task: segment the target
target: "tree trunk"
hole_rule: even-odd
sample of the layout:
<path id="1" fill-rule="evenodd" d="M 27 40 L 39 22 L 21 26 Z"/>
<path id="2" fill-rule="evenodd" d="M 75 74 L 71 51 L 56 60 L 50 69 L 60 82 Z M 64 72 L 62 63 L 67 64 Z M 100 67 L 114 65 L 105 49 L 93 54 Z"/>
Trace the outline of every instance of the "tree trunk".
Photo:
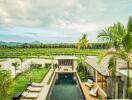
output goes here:
<path id="1" fill-rule="evenodd" d="M 15 78 L 16 76 L 16 66 L 15 68 Z"/>
<path id="2" fill-rule="evenodd" d="M 114 69 L 115 73 L 114 80 L 113 86 L 114 84 L 114 88 L 113 91 L 114 89 L 113 96 L 114 98 L 113 99 L 117 98 L 116 99 L 119 97 L 116 97 L 118 93 L 115 93 L 119 91 L 116 91 L 118 82 L 117 81 L 116 68 L 116 60 L 118 59 L 114 58 L 114 62 L 115 70 Z"/>
<path id="3" fill-rule="evenodd" d="M 128 94 L 129 82 L 129 69 L 130 65 L 128 60 L 127 63 L 127 82 L 126 86 L 127 85 L 126 95 L 128 98 Z"/>
<path id="4" fill-rule="evenodd" d="M 112 83 L 112 99 L 115 99 L 115 88 L 116 90 L 115 80 L 117 79 L 113 78 L 112 81 L 113 85 Z"/>
<path id="5" fill-rule="evenodd" d="M 22 64 L 22 60 L 21 63 L 21 73 L 23 71 Z"/>
<path id="6" fill-rule="evenodd" d="M 116 76 L 115 85 L 115 99 L 118 99 L 118 91 L 119 93 L 118 88 L 118 80 Z"/>

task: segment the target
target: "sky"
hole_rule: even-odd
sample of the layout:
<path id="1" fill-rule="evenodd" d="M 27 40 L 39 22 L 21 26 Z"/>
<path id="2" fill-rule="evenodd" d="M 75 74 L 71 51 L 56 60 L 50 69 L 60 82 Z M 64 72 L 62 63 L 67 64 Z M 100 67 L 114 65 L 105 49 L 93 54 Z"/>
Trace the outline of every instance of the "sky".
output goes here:
<path id="1" fill-rule="evenodd" d="M 125 25 L 127 25 L 128 18 L 132 15 L 132 0 L 0 0 L 0 41 L 13 42 L 26 42 L 39 41 L 45 43 L 73 43 L 77 42 L 82 35 L 82 34 L 86 33 L 90 42 L 98 42 L 97 35 L 101 30 L 119 21 L 123 23 Z"/>

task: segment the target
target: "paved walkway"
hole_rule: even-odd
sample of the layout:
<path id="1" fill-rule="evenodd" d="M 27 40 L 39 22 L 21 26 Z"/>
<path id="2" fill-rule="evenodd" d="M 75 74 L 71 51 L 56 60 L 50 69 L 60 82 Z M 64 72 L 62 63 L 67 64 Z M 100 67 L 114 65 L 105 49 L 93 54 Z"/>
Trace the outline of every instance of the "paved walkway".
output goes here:
<path id="1" fill-rule="evenodd" d="M 37 99 L 38 100 L 46 100 L 46 98 L 50 89 L 51 83 L 52 85 L 53 76 L 51 75 L 55 75 L 53 74 L 54 70 L 52 69 L 50 69 L 50 70 L 43 80 L 42 82 L 45 83 L 44 88 L 43 86 L 42 90 L 39 95 Z M 51 77 L 52 77 L 52 78 L 49 84 L 48 85 L 49 80 Z"/>

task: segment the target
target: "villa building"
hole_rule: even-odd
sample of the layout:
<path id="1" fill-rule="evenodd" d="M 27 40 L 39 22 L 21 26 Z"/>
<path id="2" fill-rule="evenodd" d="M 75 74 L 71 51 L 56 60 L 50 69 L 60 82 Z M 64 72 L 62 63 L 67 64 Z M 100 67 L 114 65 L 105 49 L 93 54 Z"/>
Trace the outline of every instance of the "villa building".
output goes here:
<path id="1" fill-rule="evenodd" d="M 102 63 L 100 64 L 97 63 L 98 59 L 95 57 L 92 58 L 88 57 L 86 59 L 86 64 L 89 66 L 88 69 L 95 82 L 107 96 L 107 98 L 112 98 L 113 93 L 114 94 L 116 98 L 126 98 L 127 84 L 126 82 L 127 78 L 127 66 L 125 61 L 120 59 L 117 60 L 117 71 L 116 69 L 117 73 L 116 71 L 117 82 L 115 83 L 116 87 L 115 89 L 115 93 L 111 92 L 113 87 L 112 76 L 112 75 L 108 68 L 108 63 L 111 56 L 107 56 L 107 57 L 103 59 Z M 131 75 L 132 70 L 130 68 L 130 75 L 129 75 L 131 78 L 132 74 Z M 131 98 L 131 94 L 129 92 L 129 98 Z"/>
<path id="2" fill-rule="evenodd" d="M 56 56 L 55 59 L 56 61 L 57 59 L 58 69 L 57 71 L 60 72 L 76 72 L 77 64 L 77 57 L 73 56 Z"/>

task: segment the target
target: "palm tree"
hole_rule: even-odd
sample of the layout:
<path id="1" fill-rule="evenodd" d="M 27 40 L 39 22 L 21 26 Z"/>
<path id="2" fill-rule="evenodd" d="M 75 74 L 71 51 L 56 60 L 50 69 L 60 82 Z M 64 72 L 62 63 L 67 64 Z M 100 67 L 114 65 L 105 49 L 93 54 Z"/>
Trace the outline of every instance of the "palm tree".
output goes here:
<path id="1" fill-rule="evenodd" d="M 17 62 L 12 63 L 12 67 L 13 65 L 15 69 L 15 74 L 16 76 L 16 71 L 19 65 L 20 64 L 16 61 Z"/>
<path id="2" fill-rule="evenodd" d="M 22 64 L 24 61 L 24 57 L 20 56 L 22 57 L 19 58 L 21 62 L 21 71 L 23 71 Z"/>
<path id="3" fill-rule="evenodd" d="M 118 55 L 117 51 L 116 51 L 112 50 L 114 51 L 109 51 L 104 53 L 103 52 L 101 56 L 100 54 L 99 64 L 106 56 L 110 56 L 109 62 L 108 65 L 109 73 L 111 77 L 112 75 L 112 78 L 110 79 L 112 79 L 110 83 L 112 84 L 109 86 L 113 86 L 111 88 L 111 95 L 109 94 L 110 97 L 114 98 L 118 98 L 117 95 L 117 91 L 116 93 L 117 89 L 117 85 L 118 83 L 116 75 L 116 68 L 117 70 L 116 65 L 116 59 L 119 58 L 119 53 Z"/>
<path id="4" fill-rule="evenodd" d="M 129 54 L 132 47 L 131 43 L 132 45 L 132 17 L 130 17 L 128 23 L 127 28 L 125 28 L 123 24 L 119 23 L 119 22 L 115 24 L 114 25 L 107 28 L 106 28 L 99 33 L 98 38 L 99 38 L 104 41 L 110 43 L 112 46 L 113 47 L 115 48 L 116 52 L 120 52 L 119 51 L 121 52 L 116 54 L 119 55 L 117 56 L 125 60 L 126 62 L 127 60 L 127 87 L 129 87 L 129 75 L 130 61 Z"/>
<path id="5" fill-rule="evenodd" d="M 80 56 L 80 58 L 78 60 L 78 71 L 83 71 L 84 72 L 85 60 L 84 61 L 85 56 Z"/>
<path id="6" fill-rule="evenodd" d="M 123 40 L 127 33 L 125 28 L 124 25 L 119 22 L 115 24 L 112 26 L 108 26 L 110 27 L 106 28 L 103 30 L 98 34 L 98 38 L 104 41 L 110 43 L 108 44 L 112 44 L 110 45 L 116 49 L 116 50 L 120 49 L 121 43 L 122 45 Z"/>
<path id="7" fill-rule="evenodd" d="M 109 62 L 108 70 L 109 68 L 110 72 L 111 76 L 112 74 L 112 83 L 117 83 L 116 70 L 116 60 L 115 56 L 112 56 Z M 116 98 L 116 84 L 112 84 L 112 98 Z M 114 88 L 113 89 L 113 87 L 114 87 Z"/>
<path id="8" fill-rule="evenodd" d="M 77 48 L 78 48 L 81 49 L 79 48 L 86 49 L 89 45 L 89 40 L 87 38 L 87 34 L 83 34 L 82 37 L 77 44 Z"/>

